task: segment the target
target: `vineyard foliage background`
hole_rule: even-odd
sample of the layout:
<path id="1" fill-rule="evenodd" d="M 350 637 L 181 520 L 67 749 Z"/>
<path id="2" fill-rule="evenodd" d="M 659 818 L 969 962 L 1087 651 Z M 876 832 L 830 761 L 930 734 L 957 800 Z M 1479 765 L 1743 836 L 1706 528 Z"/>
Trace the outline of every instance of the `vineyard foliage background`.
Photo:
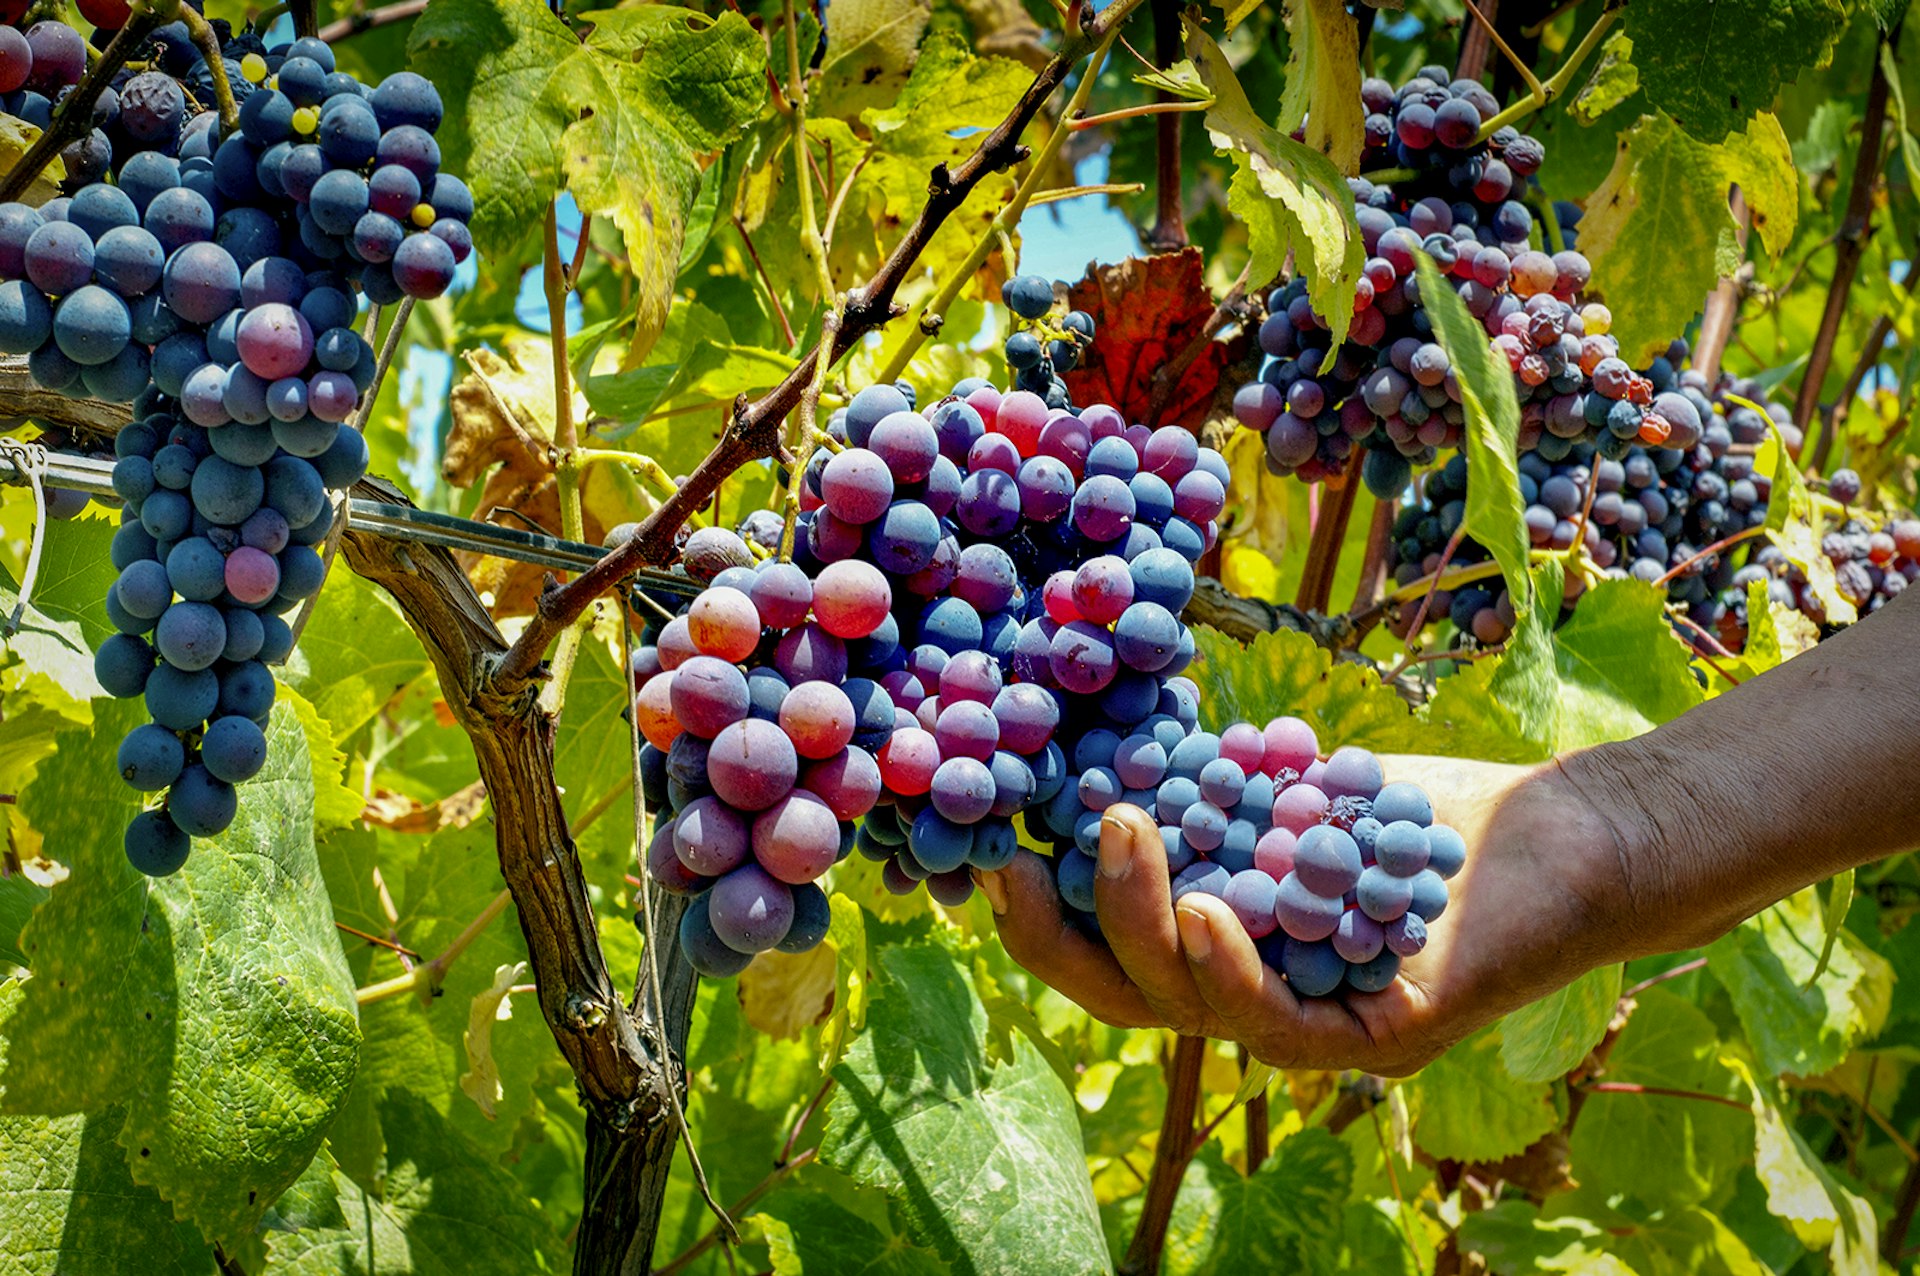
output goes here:
<path id="1" fill-rule="evenodd" d="M 119 844 L 137 796 L 114 782 L 114 747 L 135 718 L 93 682 L 114 517 L 102 508 L 49 530 L 33 600 L 0 662 L 0 1272 L 517 1273 L 567 1270 L 596 1179 L 577 1082 L 530 990 L 528 943 L 496 858 L 497 813 L 442 677 L 391 595 L 337 561 L 275 707 L 268 772 L 246 789 L 238 822 L 166 880 L 134 873 Z M 826 19 L 774 5 L 636 6 L 559 15 L 537 0 L 434 0 L 377 23 L 322 6 L 343 65 L 368 79 L 411 65 L 446 95 L 445 161 L 474 187 L 480 264 L 448 298 L 418 307 L 368 429 L 374 468 L 427 509 L 560 527 L 550 313 L 565 309 L 571 415 L 596 449 L 649 456 L 666 477 L 690 474 L 719 440 L 733 401 L 771 390 L 819 343 L 831 296 L 873 276 L 927 199 L 930 173 L 962 163 L 1087 15 L 1014 0 L 835 0 Z M 1199 1068 L 1200 1115 L 1167 1234 L 1164 1271 L 1865 1272 L 1908 1267 L 1920 1173 L 1918 876 L 1905 857 L 1772 908 L 1707 949 L 1595 973 L 1402 1080 L 1260 1069 L 1218 1045 Z M 736 982 L 699 984 L 685 1046 L 687 1123 L 716 1196 L 741 1224 L 731 1255 L 679 1152 L 664 1190 L 652 1265 L 671 1272 L 1079 1273 L 1111 1270 L 1133 1237 L 1169 1103 L 1168 1034 L 1106 1028 L 1007 960 L 982 897 L 956 910 L 889 895 L 859 857 L 839 867 L 830 942 L 806 956 L 765 955 Z M 1905 280 L 1919 247 L 1920 39 L 1896 0 L 1631 0 L 1571 89 L 1539 114 L 1545 195 L 1585 205 L 1581 238 L 1624 345 L 1654 349 L 1687 328 L 1722 275 L 1742 289 L 1726 366 L 1828 412 L 1821 454 L 1860 470 L 1876 505 L 1913 508 L 1917 311 Z M 1212 107 L 1155 119 L 1118 118 L 1047 149 L 1048 114 L 1025 132 L 1029 155 L 978 184 L 895 283 L 910 313 L 957 281 L 939 338 L 918 345 L 912 315 L 862 342 L 826 381 L 833 401 L 903 353 L 922 393 L 1000 367 L 998 286 L 1024 230 L 1108 204 L 1165 254 L 1095 267 L 1072 293 L 1103 325 L 1075 394 L 1218 434 L 1236 470 L 1219 572 L 1232 593 L 1288 603 L 1306 572 L 1313 490 L 1264 473 L 1258 435 L 1229 433 L 1225 405 L 1260 357 L 1235 319 L 1292 253 L 1336 310 L 1352 202 L 1316 175 L 1356 158 L 1360 64 L 1397 82 L 1428 61 L 1452 65 L 1470 21 L 1456 0 L 1350 15 L 1330 0 L 1235 4 L 1140 7 L 1088 95 L 1090 113 L 1147 104 L 1162 86 Z M 1593 587 L 1561 628 L 1544 600 L 1503 654 L 1440 677 L 1417 713 L 1366 664 L 1336 659 L 1304 633 L 1203 634 L 1197 676 L 1219 720 L 1299 713 L 1340 743 L 1521 762 L 1652 728 L 1728 685 L 1672 639 L 1656 589 L 1622 580 Z M 642 968 L 619 619 L 603 604 L 556 711 L 551 763 L 611 976 L 631 991 Z M 1495 21 L 1544 76 L 1602 16 L 1599 0 L 1550 8 L 1502 0 Z M 586 540 L 650 511 L 665 493 L 641 468 L 598 462 L 583 471 Z M 475 558 L 462 566 L 507 633 L 524 623 L 542 583 L 537 569 Z M 0 503 L 0 611 L 12 610 L 32 533 L 32 502 L 14 489 Z M 712 512 L 727 524 L 774 495 L 770 466 L 755 461 L 722 484 Z M 1791 656 L 1807 635 L 1758 611 L 1739 677 Z M 1355 599 L 1373 497 L 1360 494 L 1329 597 Z M 1859 252 L 1826 353 L 1817 338 L 1839 256 Z M 1036 163 L 1043 194 L 1006 239 L 992 225 Z M 787 21 L 806 75 L 805 164 L 796 150 Z M 1171 388 L 1151 374 L 1212 327 L 1220 330 Z M 577 265 L 573 289 L 543 296 L 542 256 Z M 1783 536 L 1818 535 L 1782 481 Z M 1380 629 L 1361 651 L 1390 663 L 1400 644 Z M 1496 54 L 1486 65 L 1505 99 L 1519 82 Z M 809 258 L 805 226 L 825 222 L 824 263 Z M 1728 184 L 1742 190 L 1751 233 L 1727 209 Z M 1866 223 L 1846 216 L 1864 174 Z"/>

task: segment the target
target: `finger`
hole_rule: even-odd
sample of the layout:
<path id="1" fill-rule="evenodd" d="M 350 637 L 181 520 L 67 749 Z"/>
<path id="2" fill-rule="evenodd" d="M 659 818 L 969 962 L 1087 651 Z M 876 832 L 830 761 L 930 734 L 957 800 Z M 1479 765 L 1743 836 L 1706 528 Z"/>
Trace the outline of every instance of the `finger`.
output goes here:
<path id="1" fill-rule="evenodd" d="M 990 905 L 1003 946 L 1016 963 L 1106 1023 L 1122 1027 L 1157 1027 L 1161 1022 L 1106 947 L 1086 938 L 1064 913 L 1050 870 L 1042 858 L 1023 848 L 1008 869 L 974 874 Z"/>
<path id="2" fill-rule="evenodd" d="M 1278 972 L 1266 966 L 1232 909 L 1222 900 L 1196 892 L 1183 898 L 1174 908 L 1194 988 L 1222 1025 L 1222 1035 L 1242 1042 L 1257 1059 L 1279 1067 L 1370 1068 L 1381 1060 L 1371 1033 L 1337 998 L 1297 998 Z"/>
<path id="3" fill-rule="evenodd" d="M 1143 808 L 1123 803 L 1108 808 L 1101 816 L 1095 894 L 1102 932 L 1119 964 L 1165 1023 L 1186 1035 L 1209 1034 L 1207 1006 L 1194 984 L 1173 914 L 1165 845 L 1157 825 Z"/>

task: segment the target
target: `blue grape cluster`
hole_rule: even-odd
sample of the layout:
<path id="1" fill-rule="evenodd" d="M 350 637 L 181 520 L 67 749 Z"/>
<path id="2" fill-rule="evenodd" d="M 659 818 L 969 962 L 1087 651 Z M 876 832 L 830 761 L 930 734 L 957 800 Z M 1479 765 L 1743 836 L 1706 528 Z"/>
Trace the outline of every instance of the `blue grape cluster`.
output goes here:
<path id="1" fill-rule="evenodd" d="M 365 438 L 347 423 L 378 377 L 376 353 L 355 327 L 361 294 L 378 303 L 440 295 L 470 248 L 471 195 L 455 176 L 438 172 L 439 94 L 420 77 L 400 72 L 371 89 L 337 68 L 325 42 L 306 38 L 269 53 L 229 43 L 231 77 L 245 94 L 240 131 L 223 138 L 216 115 L 188 109 L 209 96 L 180 81 L 193 47 L 182 29 L 157 32 L 149 66 L 121 78 L 96 113 L 103 160 L 67 194 L 39 206 L 0 204 L 0 351 L 25 355 L 33 380 L 46 389 L 133 404 L 134 419 L 115 439 L 113 486 L 123 505 L 107 611 L 117 631 L 95 654 L 98 681 L 116 697 L 142 697 L 152 718 L 123 741 L 118 768 L 134 789 L 166 796 L 129 823 L 125 849 L 136 867 L 159 876 L 179 869 L 194 837 L 219 834 L 237 813 L 236 787 L 263 766 L 274 682 L 267 668 L 288 656 L 294 636 L 285 616 L 315 594 L 325 574 L 319 546 L 334 522 L 330 494 L 357 483 L 369 465 Z M 41 22 L 25 35 L 0 27 L 0 82 L 18 96 L 70 88 L 86 59 L 71 28 Z M 51 513 L 68 514 L 73 494 L 50 493 Z M 25 95 L 9 102 L 31 113 L 39 108 Z"/>
<path id="2" fill-rule="evenodd" d="M 1382 499 L 1402 491 L 1414 466 L 1432 464 L 1442 449 L 1459 447 L 1464 423 L 1460 387 L 1419 296 L 1415 255 L 1429 255 L 1509 364 L 1523 409 L 1522 444 L 1559 461 L 1579 441 L 1616 460 L 1635 444 L 1690 449 L 1698 440 L 1699 420 L 1667 415 L 1655 400 L 1683 353 L 1640 375 L 1621 360 L 1606 306 L 1575 301 L 1592 274 L 1589 262 L 1573 248 L 1577 209 L 1557 208 L 1564 247 L 1556 251 L 1521 196 L 1545 158 L 1539 141 L 1505 126 L 1480 141 L 1480 127 L 1498 114 L 1499 104 L 1477 80 L 1452 80 L 1443 68 L 1429 66 L 1398 89 L 1375 77 L 1363 81 L 1368 164 L 1411 172 L 1393 182 L 1350 178 L 1366 259 L 1347 340 L 1334 351 L 1328 326 L 1313 310 L 1303 278 L 1272 291 L 1257 339 L 1267 360 L 1259 378 L 1236 392 L 1233 411 L 1242 425 L 1266 435 L 1269 469 L 1313 481 L 1342 474 L 1355 448 L 1367 448 L 1361 475 Z"/>
<path id="3" fill-rule="evenodd" d="M 1408 872 L 1426 918 L 1385 907 L 1397 887 L 1366 895 L 1382 918 L 1352 922 L 1335 970 L 1326 933 L 1282 931 L 1279 901 L 1303 890 L 1293 868 L 1295 835 L 1321 823 L 1351 839 L 1377 799 L 1391 804 L 1409 786 L 1382 786 L 1372 756 L 1348 749 L 1323 762 L 1304 723 L 1275 723 L 1271 768 L 1265 735 L 1243 724 L 1217 736 L 1202 729 L 1199 687 L 1183 674 L 1196 649 L 1182 616 L 1195 590 L 1194 566 L 1217 538 L 1228 476 L 1223 458 L 1182 429 L 1132 426 L 1109 405 L 1051 409 L 1039 394 L 967 380 L 921 411 L 909 386 L 869 386 L 828 421 L 828 444 L 802 464 L 789 560 L 780 556 L 785 521 L 764 511 L 744 521 L 737 538 L 710 528 L 693 532 L 683 548 L 684 569 L 711 586 L 681 614 L 649 631 L 632 667 L 649 799 L 663 813 L 647 861 L 654 882 L 691 898 L 680 940 L 694 968 L 714 977 L 737 973 L 761 950 L 811 948 L 828 923 L 820 876 L 855 852 L 879 864 L 885 887 L 957 906 L 972 895 L 972 872 L 1006 868 L 1022 841 L 1052 849 L 1060 894 L 1083 926 L 1096 931 L 1091 888 L 1101 811 L 1125 800 L 1157 813 L 1178 891 L 1207 890 L 1225 896 L 1302 994 L 1385 987 L 1445 903 L 1450 843 Z M 1360 875 L 1376 867 L 1371 844 L 1355 853 L 1355 882 L 1335 892 L 1335 912 L 1360 909 Z M 1432 816 L 1407 805 L 1423 839 Z"/>
<path id="4" fill-rule="evenodd" d="M 1012 276 L 1001 286 L 1002 301 L 1016 318 L 1026 323 L 1010 333 L 1002 348 L 1016 388 L 1040 395 L 1048 408 L 1061 409 L 1071 406 L 1070 393 L 1060 374 L 1072 370 L 1095 335 L 1096 326 L 1091 314 L 1070 309 L 1055 326 L 1048 322 L 1054 308 L 1053 286 L 1044 277 L 1029 274 Z"/>
<path id="5" fill-rule="evenodd" d="M 1536 549 L 1567 550 L 1579 534 L 1587 557 L 1603 575 L 1666 583 L 1670 603 L 1710 633 L 1732 624 L 1730 646 L 1739 646 L 1744 626 L 1745 584 L 1786 561 L 1776 548 L 1754 550 L 1751 561 L 1743 548 L 1706 553 L 1725 539 L 1765 523 L 1772 477 L 1755 469 L 1752 449 L 1767 433 L 1764 417 L 1725 398 L 1726 393 L 1758 392 L 1759 387 L 1725 378 L 1710 396 L 1700 373 L 1686 369 L 1655 400 L 1663 414 L 1701 422 L 1698 441 L 1689 449 L 1631 447 L 1623 458 L 1607 457 L 1588 444 L 1575 444 L 1562 459 L 1550 461 L 1545 451 L 1524 453 L 1519 462 L 1519 483 L 1530 542 Z M 1457 456 L 1425 478 L 1414 501 L 1397 515 L 1389 566 L 1402 586 L 1438 570 L 1444 547 L 1464 518 L 1468 473 L 1464 457 Z M 1428 616 L 1450 621 L 1458 635 L 1489 645 L 1504 642 L 1516 621 L 1512 601 L 1496 580 L 1435 591 Z M 1462 567 L 1488 558 L 1478 543 L 1464 539 L 1451 562 Z M 1768 408 L 1795 448 L 1800 434 L 1777 403 Z M 1570 609 L 1586 587 L 1583 576 L 1569 574 L 1565 604 Z M 1391 623 L 1394 632 L 1407 637 L 1417 612 L 1409 606 Z M 1780 600 L 1794 606 L 1791 584 L 1782 578 L 1778 583 Z"/>

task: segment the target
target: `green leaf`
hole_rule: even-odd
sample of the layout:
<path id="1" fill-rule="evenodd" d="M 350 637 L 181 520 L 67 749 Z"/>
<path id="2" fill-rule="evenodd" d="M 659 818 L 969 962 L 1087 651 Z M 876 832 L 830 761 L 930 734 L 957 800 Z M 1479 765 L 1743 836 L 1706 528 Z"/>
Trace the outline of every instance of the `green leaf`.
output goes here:
<path id="1" fill-rule="evenodd" d="M 1920 145 L 1910 128 L 1900 70 L 1893 57 L 1892 46 L 1883 41 L 1879 46 L 1879 60 L 1881 73 L 1889 89 L 1888 118 L 1895 131 L 1896 142 L 1906 174 L 1907 185 L 1911 187 L 1920 182 Z"/>
<path id="2" fill-rule="evenodd" d="M 1817 894 L 1811 887 L 1754 916 L 1708 948 L 1710 969 L 1726 988 L 1760 1066 L 1771 1074 L 1815 1075 L 1836 1066 L 1857 1042 L 1877 1031 L 1888 1015 L 1893 979 L 1887 962 L 1842 928 L 1827 969 L 1815 983 L 1812 978 L 1821 961 L 1824 924 Z"/>
<path id="3" fill-rule="evenodd" d="M 1228 209 L 1247 226 L 1251 254 L 1250 277 L 1265 279 L 1277 276 L 1289 250 L 1295 254 L 1297 275 L 1306 279 L 1313 310 L 1327 322 L 1335 346 L 1344 340 L 1353 312 L 1354 290 L 1365 258 L 1351 192 L 1339 169 L 1327 157 L 1266 124 L 1253 107 L 1221 48 L 1201 29 L 1189 25 L 1185 50 L 1215 102 L 1204 118 L 1213 146 L 1234 156 L 1235 169 L 1228 195 Z"/>
<path id="4" fill-rule="evenodd" d="M 933 1254 L 889 1234 L 824 1195 L 802 1195 L 782 1193 L 768 1211 L 745 1220 L 758 1226 L 766 1236 L 775 1276 L 944 1276 L 950 1269 Z"/>
<path id="5" fill-rule="evenodd" d="M 905 86 L 932 12 L 931 0 L 845 0 L 832 12 L 825 58 L 816 87 L 811 90 L 810 109 L 821 115 L 852 119 L 863 110 L 891 105 Z M 801 48 L 801 67 L 809 65 L 811 48 Z M 784 32 L 779 53 L 784 59 Z"/>
<path id="6" fill-rule="evenodd" d="M 1413 1142 L 1435 1158 L 1475 1161 L 1499 1160 L 1520 1153 L 1558 1123 L 1550 1085 L 1521 1081 L 1509 1074 L 1501 1061 L 1501 1034 L 1496 1027 L 1476 1032 L 1416 1075 L 1407 1085 L 1417 1103 Z"/>
<path id="7" fill-rule="evenodd" d="M 93 1115 L 0 1117 L 0 1272 L 8 1276 L 60 1276 L 67 1273 L 139 1273 L 143 1276 L 199 1276 L 212 1270 L 213 1255 L 189 1226 L 176 1223 L 170 1206 L 151 1188 L 136 1184 L 129 1173 L 127 1155 L 118 1142 L 126 1114 L 117 1107 Z"/>
<path id="8" fill-rule="evenodd" d="M 1875 1216 L 1872 1205 L 1840 1184 L 1782 1113 L 1774 1099 L 1737 1058 L 1728 1061 L 1750 1092 L 1755 1129 L 1755 1172 L 1766 1190 L 1768 1209 L 1786 1222 L 1809 1248 L 1827 1248 L 1830 1271 L 1840 1276 L 1872 1276 L 1880 1270 Z"/>
<path id="9" fill-rule="evenodd" d="M 117 576 L 108 555 L 116 523 L 106 519 L 85 518 L 51 523 L 47 530 L 36 582 L 19 630 L 4 642 L 0 650 L 19 658 L 27 667 L 50 678 L 73 698 L 83 700 L 105 695 L 93 675 L 92 651 L 114 631 L 104 612 L 105 596 Z M 19 601 L 18 580 L 0 567 L 0 621 L 10 615 Z"/>
<path id="10" fill-rule="evenodd" d="M 1519 1080 L 1530 1082 L 1554 1080 L 1567 1074 L 1580 1063 L 1605 1034 L 1619 1001 L 1623 968 L 1617 964 L 1596 969 L 1546 997 L 1506 1016 L 1501 1025 L 1503 1065 Z"/>
<path id="11" fill-rule="evenodd" d="M 1520 415 L 1511 372 L 1493 351 L 1482 324 L 1469 313 L 1463 300 L 1437 269 L 1424 251 L 1417 256 L 1419 292 L 1438 342 L 1445 349 L 1458 384 L 1465 419 L 1467 463 L 1472 476 L 1463 525 L 1465 534 L 1484 547 L 1500 566 L 1509 591 L 1517 603 L 1528 597 L 1528 541 L 1516 457 Z"/>
<path id="12" fill-rule="evenodd" d="M 1747 1116 L 1731 1107 L 1697 1098 L 1630 1092 L 1589 1092 L 1572 1135 L 1573 1161 L 1582 1184 L 1601 1192 L 1630 1196 L 1650 1205 L 1691 1204 L 1707 1199 L 1740 1163 L 1750 1131 Z M 1725 1065 L 1712 1021 L 1691 1003 L 1659 987 L 1638 995 L 1636 1007 L 1613 1048 L 1603 1080 L 1700 1093 L 1728 1098 L 1737 1096 L 1738 1080 Z"/>
<path id="13" fill-rule="evenodd" d="M 1817 105 L 1807 123 L 1805 136 L 1791 147 L 1796 170 L 1815 178 L 1833 168 L 1849 151 L 1851 134 L 1859 119 L 1858 108 L 1843 99 L 1829 99 Z"/>
<path id="14" fill-rule="evenodd" d="M 267 1242 L 269 1261 L 262 1276 L 516 1276 L 554 1269 L 565 1253 L 538 1207 L 512 1176 L 464 1139 L 427 1106 L 409 1095 L 393 1094 L 379 1108 L 387 1141 L 386 1172 L 375 1193 L 362 1189 L 325 1155 L 277 1207 Z"/>
<path id="15" fill-rule="evenodd" d="M 1816 513 L 1814 498 L 1772 418 L 1763 405 L 1734 394 L 1729 400 L 1759 412 L 1768 421 L 1769 433 L 1755 454 L 1755 470 L 1769 470 L 1773 476 L 1766 525 L 1769 536 L 1791 563 L 1805 574 L 1809 588 L 1819 600 L 1830 623 L 1849 624 L 1858 618 L 1855 605 L 1839 594 L 1833 564 L 1821 548 L 1823 519 Z"/>
<path id="16" fill-rule="evenodd" d="M 1625 10 L 1626 29 L 1634 38 L 1641 84 L 1653 104 L 1671 116 L 1695 139 L 1714 144 L 1742 127 L 1754 113 L 1771 107 L 1782 87 L 1808 68 L 1826 64 L 1846 23 L 1846 12 L 1839 0 L 1716 0 L 1704 9 L 1685 3 L 1636 5 Z"/>
<path id="17" fill-rule="evenodd" d="M 1525 1201 L 1506 1199 L 1464 1216 L 1459 1230 L 1460 1248 L 1483 1256 L 1492 1272 L 1500 1276 L 1541 1271 L 1565 1271 L 1603 1255 L 1612 1241 L 1605 1231 L 1588 1220 L 1575 1217 L 1542 1218 L 1537 1207 Z"/>
<path id="18" fill-rule="evenodd" d="M 1303 1130 L 1277 1144 L 1268 1160 L 1252 1176 L 1244 1176 L 1226 1164 L 1217 1142 L 1210 1141 L 1192 1161 L 1181 1184 L 1167 1238 L 1165 1276 L 1215 1276 L 1230 1272 L 1297 1272 L 1337 1270 L 1330 1258 L 1341 1239 L 1343 1216 L 1354 1168 L 1347 1148 L 1325 1129 Z"/>
<path id="19" fill-rule="evenodd" d="M 1856 874 L 1854 868 L 1847 868 L 1830 880 L 1828 897 L 1822 915 L 1823 939 L 1818 960 L 1808 980 L 1808 986 L 1816 984 L 1829 966 L 1835 945 L 1844 928 L 1844 924 L 1854 896 Z"/>
<path id="20" fill-rule="evenodd" d="M 716 19 L 677 5 L 646 5 L 583 15 L 595 24 L 585 43 L 540 0 L 435 0 L 415 23 L 408 46 L 414 67 L 440 87 L 448 118 L 441 134 L 445 165 L 466 174 L 475 196 L 474 236 L 481 251 L 509 255 L 546 216 L 547 206 L 564 185 L 584 213 L 608 215 L 622 233 L 636 282 L 637 321 L 630 356 L 635 362 L 649 350 L 665 322 L 689 215 L 699 195 L 703 156 L 725 144 L 760 110 L 766 98 L 764 43 L 740 13 L 729 12 Z"/>
<path id="21" fill-rule="evenodd" d="M 1282 9 L 1289 36 L 1288 59 L 1281 98 L 1278 131 L 1289 135 L 1304 123 L 1306 146 L 1326 156 L 1342 174 L 1357 174 L 1364 143 L 1364 108 L 1361 100 L 1357 24 L 1341 0 L 1289 0 Z"/>
<path id="22" fill-rule="evenodd" d="M 1623 141 L 1611 172 L 1587 202 L 1587 216 L 1580 226 L 1580 247 L 1593 264 L 1593 289 L 1604 296 L 1613 313 L 1612 332 L 1629 364 L 1643 366 L 1687 326 L 1719 279 L 1735 272 L 1744 256 L 1728 203 L 1729 188 L 1737 184 L 1749 206 L 1754 231 L 1768 254 L 1776 258 L 1792 238 L 1797 221 L 1800 184 L 1789 145 L 1776 117 L 1764 111 L 1722 145 L 1688 136 L 1667 114 L 1646 115 Z M 1685 6 L 1652 6 L 1648 11 L 1672 12 Z"/>
<path id="23" fill-rule="evenodd" d="M 284 683 L 310 703 L 315 713 L 329 724 L 332 743 L 343 744 L 362 729 L 403 688 L 432 672 L 431 662 L 387 593 L 349 571 L 332 572 L 299 645 L 280 674 Z"/>
<path id="24" fill-rule="evenodd" d="M 61 766 L 46 768 L 20 801 L 24 815 L 66 857 L 73 871 L 29 922 L 20 942 L 35 972 L 9 1030 L 35 1047 L 10 1059 L 5 1077 L 7 1111 L 40 1113 L 97 1112 L 121 1102 L 129 1111 L 121 1142 L 133 1152 L 136 1179 L 154 1186 L 212 1239 L 243 1238 L 313 1156 L 354 1075 L 361 1045 L 354 994 L 311 839 L 313 790 L 304 736 L 291 705 L 276 706 L 268 732 L 269 756 L 262 774 L 242 789 L 238 819 L 225 834 L 197 842 L 184 869 L 158 881 L 134 871 L 122 852 L 121 834 L 139 796 L 115 781 L 112 757 L 122 734 L 144 716 L 133 702 L 100 702 L 92 732 L 69 732 L 60 739 Z"/>
<path id="25" fill-rule="evenodd" d="M 833 1010 L 822 1030 L 820 1041 L 822 1073 L 830 1073 L 843 1060 L 848 1042 L 864 1028 L 870 994 L 865 916 L 858 903 L 842 894 L 834 893 L 830 899 L 831 918 L 827 941 L 835 948 L 836 964 Z"/>
<path id="26" fill-rule="evenodd" d="M 365 808 L 360 794 L 345 783 L 344 775 L 347 759 L 334 742 L 330 727 L 305 698 L 290 689 L 282 687 L 280 693 L 293 710 L 304 735 L 311 763 L 314 789 L 313 810 L 313 831 L 315 836 L 356 823 Z"/>
<path id="27" fill-rule="evenodd" d="M 1401 742 L 1412 720 L 1404 701 L 1380 682 L 1377 670 L 1357 662 L 1339 661 L 1305 634 L 1287 630 L 1262 633 L 1246 646 L 1210 627 L 1195 626 L 1196 658 L 1187 673 L 1200 687 L 1200 702 L 1209 725 L 1217 730 L 1234 721 L 1264 723 L 1281 714 L 1301 717 L 1314 727 L 1323 742 L 1391 749 Z"/>
<path id="28" fill-rule="evenodd" d="M 1571 618 L 1556 631 L 1550 627 L 1559 610 L 1558 567 L 1543 563 L 1534 607 L 1511 638 L 1506 652 L 1442 682 L 1428 709 L 1428 722 L 1445 728 L 1445 750 L 1495 760 L 1538 761 L 1559 751 L 1639 735 L 1697 705 L 1704 695 L 1689 671 L 1686 649 L 1674 639 L 1664 613 L 1664 593 L 1636 580 L 1604 580 L 1583 593 Z M 1551 658 L 1543 663 L 1530 647 L 1543 642 Z"/>
<path id="29" fill-rule="evenodd" d="M 1024 1035 L 1013 1034 L 1010 1059 L 989 1063 L 987 1016 L 960 963 L 944 948 L 925 944 L 880 948 L 875 961 L 884 978 L 869 1009 L 867 1027 L 832 1074 L 838 1082 L 821 1144 L 821 1159 L 865 1185 L 883 1188 L 901 1203 L 915 1238 L 952 1264 L 976 1271 L 1042 1271 L 1066 1274 L 1107 1272 L 1108 1254 L 1084 1161 L 1076 1105 L 1063 1084 Z"/>

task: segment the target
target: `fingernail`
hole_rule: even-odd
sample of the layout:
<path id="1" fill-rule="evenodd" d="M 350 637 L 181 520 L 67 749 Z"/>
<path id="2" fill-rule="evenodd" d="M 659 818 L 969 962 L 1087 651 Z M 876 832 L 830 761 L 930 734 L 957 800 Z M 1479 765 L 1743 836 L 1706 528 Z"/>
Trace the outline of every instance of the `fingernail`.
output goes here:
<path id="1" fill-rule="evenodd" d="M 1190 959 L 1204 961 L 1210 956 L 1213 940 L 1209 923 L 1204 915 L 1190 909 L 1176 909 L 1176 922 L 1183 948 Z"/>
<path id="2" fill-rule="evenodd" d="M 992 911 L 996 916 L 1005 914 L 1008 908 L 1007 889 L 1003 873 L 999 871 L 975 873 L 976 882 L 988 901 Z"/>
<path id="3" fill-rule="evenodd" d="M 1131 870 L 1131 833 L 1126 822 L 1109 810 L 1102 815 L 1097 862 L 1100 875 L 1109 880 L 1123 879 Z"/>

